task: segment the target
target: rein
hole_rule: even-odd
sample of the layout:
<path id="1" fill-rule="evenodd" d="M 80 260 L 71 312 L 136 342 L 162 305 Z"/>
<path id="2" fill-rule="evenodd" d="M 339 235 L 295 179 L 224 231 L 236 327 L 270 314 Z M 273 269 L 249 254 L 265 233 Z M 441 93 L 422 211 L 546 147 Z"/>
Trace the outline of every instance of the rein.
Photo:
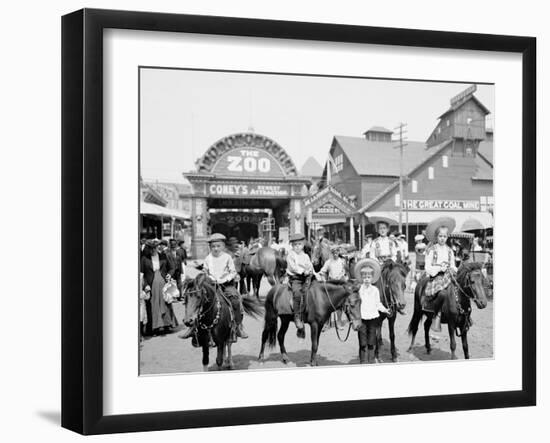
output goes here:
<path id="1" fill-rule="evenodd" d="M 201 288 L 193 291 L 186 291 L 191 294 L 200 293 L 201 297 L 200 309 L 198 315 L 198 325 L 201 329 L 205 330 L 209 330 L 216 326 L 219 321 L 221 312 L 221 304 L 219 299 L 217 296 L 217 290 L 214 294 L 214 298 L 211 303 L 210 307 L 203 311 L 204 304 L 205 298 L 205 289 Z M 203 322 L 203 320 L 209 312 L 214 310 L 216 307 L 216 314 L 210 325 Z M 209 300 L 206 298 L 207 302 Z"/>
<path id="2" fill-rule="evenodd" d="M 466 332 L 469 328 L 470 324 L 470 318 L 471 308 L 469 308 L 467 313 L 462 306 L 458 297 L 458 293 L 455 292 L 455 297 L 459 315 L 465 315 L 465 323 L 464 328 Z M 472 295 L 472 296 L 467 293 L 459 283 L 456 279 L 452 273 L 449 273 L 451 280 L 455 286 L 463 295 L 469 299 L 476 299 L 476 297 Z M 458 338 L 462 336 L 462 330 L 459 334 L 458 327 L 455 332 Z M 465 287 L 471 290 L 471 284 L 469 284 Z"/>
<path id="3" fill-rule="evenodd" d="M 341 338 L 338 330 L 338 326 L 335 319 L 334 323 L 335 325 L 335 329 L 337 337 L 341 342 L 345 342 L 348 340 L 351 330 L 352 325 L 350 321 L 348 326 L 348 330 L 344 339 Z M 324 283 L 323 281 L 323 287 L 328 300 L 330 304 L 333 309 L 333 312 L 336 312 L 337 308 L 334 305 L 327 290 L 325 281 Z"/>

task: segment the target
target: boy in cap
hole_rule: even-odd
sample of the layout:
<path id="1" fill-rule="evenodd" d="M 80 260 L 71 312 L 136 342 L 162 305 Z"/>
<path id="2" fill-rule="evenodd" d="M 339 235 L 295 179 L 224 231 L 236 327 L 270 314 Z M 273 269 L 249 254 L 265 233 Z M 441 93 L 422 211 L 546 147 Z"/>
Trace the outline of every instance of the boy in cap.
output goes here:
<path id="1" fill-rule="evenodd" d="M 379 311 L 389 315 L 389 310 L 381 303 L 379 291 L 374 284 L 379 279 L 381 270 L 378 261 L 371 259 L 363 259 L 357 263 L 354 274 L 360 276 L 361 285 L 359 292 L 361 303 L 361 312 L 362 324 L 358 331 L 359 347 L 359 358 L 361 364 L 374 362 L 374 347 L 376 343 L 376 331 L 379 325 Z"/>
<path id="2" fill-rule="evenodd" d="M 344 259 L 340 257 L 340 247 L 336 245 L 332 245 L 330 248 L 331 256 L 324 264 L 320 270 L 319 275 L 322 280 L 327 280 L 327 279 L 331 282 L 339 283 L 347 281 L 346 268 L 346 264 Z"/>
<path id="3" fill-rule="evenodd" d="M 293 295 L 294 321 L 300 337 L 305 337 L 304 325 L 302 319 L 302 315 L 305 295 L 310 284 L 312 275 L 314 271 L 312 263 L 309 256 L 304 251 L 304 242 L 305 238 L 303 234 L 292 234 L 289 239 L 292 249 L 288 254 L 287 259 L 287 267 L 286 271 L 289 277 L 289 281 Z"/>
<path id="4" fill-rule="evenodd" d="M 229 254 L 224 251 L 226 237 L 222 234 L 216 233 L 211 235 L 208 241 L 210 249 L 210 252 L 204 260 L 203 270 L 212 283 L 219 285 L 225 295 L 230 301 L 234 312 L 235 332 L 236 336 L 245 339 L 249 337 L 244 330 L 242 324 L 244 313 L 241 297 L 235 286 L 235 281 L 237 274 L 233 259 Z M 193 335 L 193 328 L 178 336 L 181 338 L 187 338 Z"/>

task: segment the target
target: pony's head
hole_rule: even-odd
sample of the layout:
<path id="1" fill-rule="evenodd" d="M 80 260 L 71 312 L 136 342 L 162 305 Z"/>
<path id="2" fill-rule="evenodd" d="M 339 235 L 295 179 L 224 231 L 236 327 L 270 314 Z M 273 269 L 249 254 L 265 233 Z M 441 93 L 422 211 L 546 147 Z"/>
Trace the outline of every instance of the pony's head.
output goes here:
<path id="1" fill-rule="evenodd" d="M 482 263 L 474 262 L 463 263 L 458 270 L 457 275 L 457 281 L 461 288 L 469 298 L 473 299 L 473 300 L 479 309 L 484 309 L 487 305 L 487 300 L 483 284 L 484 277 L 482 273 Z"/>
<path id="2" fill-rule="evenodd" d="M 390 305 L 394 305 L 399 310 L 404 309 L 406 305 L 405 296 L 407 269 L 403 264 L 398 263 L 388 260 L 383 266 L 381 273 L 382 281 L 389 300 Z"/>
<path id="3" fill-rule="evenodd" d="M 361 298 L 359 295 L 359 287 L 355 284 L 351 283 L 347 283 L 344 287 L 348 295 L 344 304 L 344 311 L 348 318 L 354 331 L 357 331 L 361 326 Z"/>
<path id="4" fill-rule="evenodd" d="M 204 302 L 205 292 L 206 275 L 204 273 L 200 273 L 193 279 L 187 279 L 184 284 L 182 290 L 185 306 L 185 310 L 183 322 L 186 326 L 192 326 L 197 322 L 202 306 Z"/>

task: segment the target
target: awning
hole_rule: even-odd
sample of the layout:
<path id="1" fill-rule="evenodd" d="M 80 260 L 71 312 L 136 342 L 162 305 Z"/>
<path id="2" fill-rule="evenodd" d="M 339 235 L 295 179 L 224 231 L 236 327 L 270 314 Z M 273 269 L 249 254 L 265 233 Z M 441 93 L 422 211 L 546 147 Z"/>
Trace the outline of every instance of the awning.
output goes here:
<path id="1" fill-rule="evenodd" d="M 408 211 L 408 218 L 405 211 L 402 212 L 402 222 L 410 224 L 427 224 L 438 217 L 449 216 L 454 218 L 456 222 L 456 231 L 462 231 L 474 229 L 485 229 L 493 227 L 493 217 L 491 213 L 487 212 L 463 212 L 441 211 Z M 363 214 L 369 218 L 385 217 L 395 220 L 399 220 L 399 211 L 368 211 Z M 474 225 L 480 227 L 468 227 Z M 463 228 L 465 224 L 467 229 Z"/>
<path id="2" fill-rule="evenodd" d="M 147 202 L 141 201 L 140 204 L 140 213 L 143 215 L 152 215 L 160 217 L 174 217 L 174 218 L 190 220 L 191 218 L 188 212 L 170 208 L 165 207 Z"/>

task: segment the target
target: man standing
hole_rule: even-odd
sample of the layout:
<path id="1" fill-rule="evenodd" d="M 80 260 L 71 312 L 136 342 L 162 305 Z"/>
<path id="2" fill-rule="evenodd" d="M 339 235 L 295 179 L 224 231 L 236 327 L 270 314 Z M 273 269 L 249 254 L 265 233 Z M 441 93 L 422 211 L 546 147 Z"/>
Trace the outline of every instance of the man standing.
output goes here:
<path id="1" fill-rule="evenodd" d="M 178 246 L 176 250 L 181 260 L 184 265 L 187 265 L 187 252 L 185 248 L 185 241 L 180 239 L 177 243 Z"/>
<path id="2" fill-rule="evenodd" d="M 170 239 L 168 248 L 165 252 L 167 259 L 171 265 L 171 269 L 172 268 L 176 269 L 171 277 L 176 281 L 177 287 L 181 296 L 182 277 L 184 274 L 184 269 L 182 260 L 180 254 L 178 254 L 178 250 L 177 243 L 175 239 Z"/>

